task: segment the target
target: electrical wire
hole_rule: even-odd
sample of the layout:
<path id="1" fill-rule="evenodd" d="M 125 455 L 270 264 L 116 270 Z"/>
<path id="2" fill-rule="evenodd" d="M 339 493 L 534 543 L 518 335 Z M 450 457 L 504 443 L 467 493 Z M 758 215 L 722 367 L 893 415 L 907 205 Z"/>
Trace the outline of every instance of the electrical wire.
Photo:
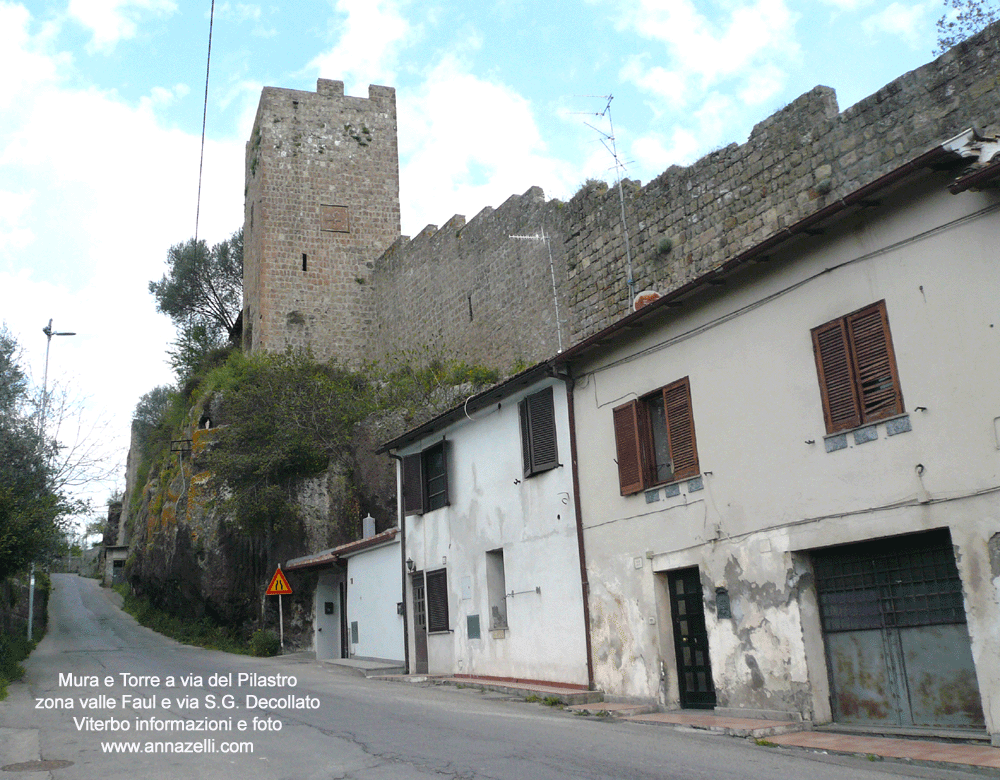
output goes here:
<path id="1" fill-rule="evenodd" d="M 205 89 L 203 111 L 203 124 L 201 138 L 197 197 L 196 206 L 196 221 L 194 235 L 195 246 L 197 245 L 200 217 L 200 204 L 202 185 L 203 164 L 207 122 L 207 111 L 211 54 L 212 35 L 214 23 L 214 0 L 211 3 L 206 72 Z"/>

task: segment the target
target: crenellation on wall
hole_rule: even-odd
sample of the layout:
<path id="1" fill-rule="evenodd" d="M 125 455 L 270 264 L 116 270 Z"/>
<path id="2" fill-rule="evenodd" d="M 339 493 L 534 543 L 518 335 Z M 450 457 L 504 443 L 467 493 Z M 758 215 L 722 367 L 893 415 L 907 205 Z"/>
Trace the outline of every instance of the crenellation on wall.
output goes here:
<path id="1" fill-rule="evenodd" d="M 243 320 L 252 346 L 273 349 L 309 343 L 319 355 L 382 359 L 397 351 L 428 348 L 445 356 L 506 368 L 516 361 L 536 362 L 599 331 L 632 311 L 630 295 L 647 289 L 667 294 L 769 239 L 971 126 L 994 133 L 1000 126 L 998 25 L 992 27 L 923 67 L 906 74 L 842 111 L 833 88 L 818 85 L 754 126 L 744 144 L 731 143 L 686 166 L 672 166 L 644 186 L 626 179 L 619 187 L 590 182 L 566 202 L 548 200 L 537 186 L 467 220 L 457 214 L 441 226 L 428 225 L 409 241 L 399 235 L 394 90 L 372 85 L 367 99 L 343 96 L 343 82 L 320 80 L 316 93 L 265 88 L 247 154 L 247 225 L 266 221 L 275 234 L 264 239 L 248 230 L 247 309 Z M 304 226 L 318 220 L 320 204 L 347 197 L 355 197 L 350 216 L 358 234 L 327 236 L 326 244 L 338 253 L 338 266 L 296 288 L 300 256 Z M 305 204 L 296 186 L 323 173 L 320 195 Z M 284 318 L 294 310 L 307 319 L 299 333 Z M 266 273 L 254 265 L 263 252 L 276 261 Z M 542 236 L 548 240 L 514 239 L 510 236 Z M 630 252 L 633 286 L 627 284 Z M 623 199 L 628 243 L 622 226 Z"/>
<path id="2" fill-rule="evenodd" d="M 368 99 L 343 95 L 343 82 L 320 79 L 315 92 L 264 88 L 246 155 L 245 279 L 244 344 L 249 350 L 311 349 L 320 360 L 334 358 L 355 366 L 366 358 L 365 334 L 372 321 L 372 295 L 367 284 L 375 259 L 399 237 L 398 156 L 394 89 L 370 86 Z"/>

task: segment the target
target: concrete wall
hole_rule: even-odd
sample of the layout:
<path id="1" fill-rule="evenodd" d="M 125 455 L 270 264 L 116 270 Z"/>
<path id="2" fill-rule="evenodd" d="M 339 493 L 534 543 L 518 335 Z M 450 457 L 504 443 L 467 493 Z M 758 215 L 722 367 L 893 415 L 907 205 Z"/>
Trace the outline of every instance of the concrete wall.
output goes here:
<path id="1" fill-rule="evenodd" d="M 403 616 L 397 613 L 397 603 L 402 599 L 400 546 L 398 538 L 392 542 L 380 547 L 359 552 L 348 558 L 348 607 L 347 612 L 349 629 L 354 622 L 358 622 L 358 642 L 354 643 L 351 637 L 350 657 L 382 659 L 403 662 L 404 656 Z"/>
<path id="2" fill-rule="evenodd" d="M 825 237 L 813 237 L 732 279 L 726 287 L 670 313 L 577 369 L 576 410 L 597 685 L 610 693 L 655 698 L 676 707 L 678 693 L 664 572 L 697 565 L 701 572 L 713 669 L 720 706 L 752 712 L 789 712 L 829 720 L 827 672 L 806 551 L 819 547 L 935 528 L 950 528 L 962 583 L 974 660 L 988 729 L 1000 732 L 1000 663 L 994 650 L 1000 637 L 1000 559 L 989 545 L 1000 531 L 1000 510 L 992 497 L 1000 486 L 1000 362 L 997 357 L 996 291 L 1000 278 L 994 252 L 1000 237 L 994 210 L 1000 206 L 997 191 L 949 195 L 947 174 L 936 173 L 845 221 Z M 886 423 L 877 423 L 875 440 L 828 452 L 810 329 L 884 298 L 886 303 L 909 430 L 891 437 Z M 678 495 L 619 496 L 612 408 L 687 375 L 689 379 L 702 477 L 679 485 Z M 735 621 L 715 620 L 715 587 L 729 588 Z"/>
<path id="3" fill-rule="evenodd" d="M 583 685 L 588 683 L 581 583 L 572 490 L 566 393 L 562 383 L 548 380 L 503 400 L 498 406 L 483 411 L 399 453 L 418 452 L 445 437 L 450 444 L 448 470 L 450 506 L 406 518 L 407 555 L 419 570 L 447 569 L 450 632 L 432 633 L 427 636 L 429 672 L 544 680 Z M 528 478 L 523 476 L 518 407 L 519 399 L 548 385 L 553 385 L 559 467 Z M 506 592 L 516 594 L 506 599 L 508 629 L 491 632 L 486 552 L 503 550 Z M 481 639 L 468 638 L 468 616 L 479 615 Z M 407 603 L 411 624 L 413 607 L 410 593 Z"/>
<path id="4" fill-rule="evenodd" d="M 244 291 L 244 345 L 249 349 L 282 350 L 286 347 L 311 348 L 319 359 L 337 358 L 356 365 L 366 356 L 365 342 L 371 319 L 368 279 L 373 262 L 399 235 L 399 218 L 395 91 L 389 87 L 370 86 L 368 99 L 344 96 L 342 82 L 319 79 L 316 93 L 265 87 L 246 152 Z"/>

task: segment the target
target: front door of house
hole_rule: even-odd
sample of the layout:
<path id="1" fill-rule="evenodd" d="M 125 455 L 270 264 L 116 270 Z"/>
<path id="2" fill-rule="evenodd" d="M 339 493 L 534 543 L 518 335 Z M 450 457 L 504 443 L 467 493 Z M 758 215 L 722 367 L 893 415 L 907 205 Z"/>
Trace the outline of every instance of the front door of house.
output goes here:
<path id="1" fill-rule="evenodd" d="M 709 657 L 708 637 L 705 623 L 704 606 L 699 570 L 695 567 L 668 573 L 668 580 L 681 707 L 687 708 L 710 709 L 715 707 L 716 699 Z"/>
<path id="2" fill-rule="evenodd" d="M 428 674 L 427 629 L 427 622 L 424 572 L 420 571 L 411 574 L 411 585 L 413 598 L 414 658 L 414 674 Z"/>

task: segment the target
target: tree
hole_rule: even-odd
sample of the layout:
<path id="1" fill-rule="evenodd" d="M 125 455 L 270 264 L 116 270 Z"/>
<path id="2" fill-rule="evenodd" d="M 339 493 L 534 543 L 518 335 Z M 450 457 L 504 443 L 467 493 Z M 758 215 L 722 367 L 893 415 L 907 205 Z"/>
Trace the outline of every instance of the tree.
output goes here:
<path id="1" fill-rule="evenodd" d="M 22 570 L 31 562 L 58 545 L 61 538 L 59 519 L 68 509 L 67 504 L 55 490 L 45 444 L 36 419 L 31 413 L 31 400 L 26 376 L 18 361 L 18 346 L 6 329 L 0 329 L 0 580 Z"/>
<path id="2" fill-rule="evenodd" d="M 1000 17 L 1000 11 L 992 0 L 945 0 L 946 13 L 937 20 L 937 44 L 936 55 L 941 54 L 993 23 Z"/>
<path id="3" fill-rule="evenodd" d="M 212 335 L 224 334 L 228 339 L 234 339 L 236 323 L 242 307 L 243 234 L 241 228 L 228 239 L 209 249 L 205 242 L 192 239 L 171 247 L 167 255 L 168 271 L 159 282 L 149 282 L 149 290 L 157 300 L 157 310 L 169 316 L 181 331 L 197 324 L 208 329 Z"/>

